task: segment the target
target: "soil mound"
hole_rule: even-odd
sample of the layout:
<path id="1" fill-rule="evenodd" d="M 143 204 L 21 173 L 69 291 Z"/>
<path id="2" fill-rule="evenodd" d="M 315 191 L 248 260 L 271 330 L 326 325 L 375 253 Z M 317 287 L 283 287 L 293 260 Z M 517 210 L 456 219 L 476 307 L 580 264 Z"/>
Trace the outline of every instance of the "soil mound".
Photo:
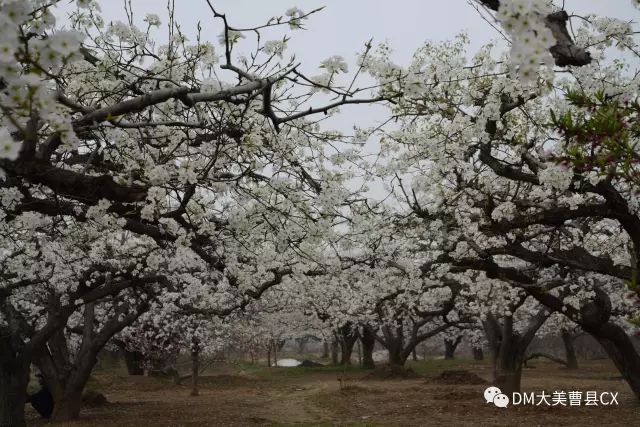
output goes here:
<path id="1" fill-rule="evenodd" d="M 471 372 L 464 370 L 445 370 L 438 376 L 432 379 L 428 382 L 433 382 L 441 384 L 454 385 L 476 385 L 487 384 L 487 381 L 475 374 Z"/>
<path id="2" fill-rule="evenodd" d="M 104 394 L 96 391 L 86 391 L 82 396 L 82 402 L 83 406 L 90 407 L 97 407 L 105 405 L 108 403 L 107 399 Z"/>
<path id="3" fill-rule="evenodd" d="M 383 380 L 406 379 L 411 379 L 420 377 L 412 369 L 394 365 L 384 364 L 377 367 L 364 377 L 365 379 L 374 380 Z"/>

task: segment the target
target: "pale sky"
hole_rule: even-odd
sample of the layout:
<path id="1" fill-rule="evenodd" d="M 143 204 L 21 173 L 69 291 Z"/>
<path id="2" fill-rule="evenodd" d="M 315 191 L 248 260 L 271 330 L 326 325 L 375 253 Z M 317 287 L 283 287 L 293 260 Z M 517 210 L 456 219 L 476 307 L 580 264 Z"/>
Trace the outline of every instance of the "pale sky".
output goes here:
<path id="1" fill-rule="evenodd" d="M 321 61 L 333 55 L 341 55 L 351 64 L 355 62 L 356 53 L 362 51 L 364 43 L 373 38 L 374 43 L 387 41 L 394 51 L 392 61 L 402 66 L 409 63 L 412 53 L 426 41 L 442 41 L 450 39 L 463 30 L 470 35 L 472 51 L 501 36 L 488 24 L 466 0 L 285 0 L 211 0 L 218 11 L 226 14 L 231 27 L 250 27 L 263 24 L 272 16 L 283 15 L 286 10 L 295 6 L 306 12 L 324 6 L 324 10 L 313 16 L 305 23 L 306 31 L 293 31 L 288 46 L 288 54 L 294 53 L 301 64 L 301 70 L 311 76 L 320 74 L 318 67 Z M 220 20 L 214 20 L 205 0 L 175 0 L 177 20 L 182 26 L 184 32 L 194 38 L 197 23 L 201 22 L 204 36 L 216 45 L 222 26 Z M 640 17 L 629 0 L 567 0 L 555 2 L 560 5 L 565 4 L 565 9 L 571 14 L 585 15 L 590 13 L 632 20 Z M 132 0 L 135 20 L 142 28 L 145 13 L 155 13 L 160 16 L 163 24 L 167 24 L 167 4 L 165 0 Z M 99 0 L 106 22 L 126 19 L 121 0 Z M 263 40 L 278 39 L 287 32 L 287 27 L 263 32 Z M 350 107 L 355 114 L 348 122 L 338 119 L 338 126 L 346 130 L 350 129 L 350 125 L 359 115 L 357 109 L 366 110 L 359 107 Z M 162 26 L 157 32 L 157 40 L 164 41 L 166 32 Z M 241 53 L 243 46 L 239 45 L 235 53 Z M 370 117 L 371 112 L 364 115 Z"/>
<path id="2" fill-rule="evenodd" d="M 294 32 L 289 48 L 307 67 L 312 67 L 329 56 L 338 54 L 350 60 L 371 37 L 378 42 L 389 41 L 396 53 L 396 63 L 406 63 L 415 49 L 426 40 L 441 41 L 450 39 L 463 30 L 469 32 L 474 49 L 497 37 L 496 31 L 480 17 L 467 0 L 297 0 L 211 0 L 214 7 L 227 15 L 230 25 L 237 27 L 249 27 L 265 23 L 270 17 L 283 14 L 288 8 L 296 6 L 306 12 L 324 6 L 324 10 L 307 21 L 307 30 Z M 220 21 L 214 21 L 205 0 L 176 0 L 177 21 L 181 23 L 187 34 L 195 34 L 196 22 L 201 21 L 206 36 L 208 31 L 213 42 L 222 29 Z M 568 0 L 555 2 L 564 5 L 568 12 L 583 15 L 590 13 L 626 19 L 633 19 L 639 16 L 629 0 Z M 132 0 L 136 21 L 141 22 L 146 13 L 156 13 L 166 19 L 166 2 L 162 0 Z M 123 2 L 116 0 L 100 0 L 105 20 L 124 20 Z M 277 30 L 265 34 L 267 39 L 274 38 L 283 33 Z"/>

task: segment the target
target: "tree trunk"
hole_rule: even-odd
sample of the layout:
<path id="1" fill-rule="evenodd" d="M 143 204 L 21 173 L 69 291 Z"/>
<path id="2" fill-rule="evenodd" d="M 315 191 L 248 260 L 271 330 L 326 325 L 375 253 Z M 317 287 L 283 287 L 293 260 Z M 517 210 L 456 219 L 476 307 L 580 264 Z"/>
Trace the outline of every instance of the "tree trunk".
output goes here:
<path id="1" fill-rule="evenodd" d="M 494 385 L 499 388 L 502 392 L 508 396 L 511 396 L 513 392 L 519 392 L 520 388 L 522 371 L 523 359 L 521 352 L 514 348 L 510 349 L 505 349 L 499 352 L 500 353 L 496 359 L 494 366 Z"/>
<path id="2" fill-rule="evenodd" d="M 387 349 L 389 356 L 389 364 L 394 365 L 401 367 L 405 365 L 407 357 L 410 355 L 410 351 L 405 351 L 404 345 L 404 341 L 403 336 L 399 334 L 393 338 L 387 337 Z"/>
<path id="3" fill-rule="evenodd" d="M 596 298 L 590 302 L 580 307 L 580 316 L 577 322 L 585 332 L 589 333 L 597 340 L 614 363 L 621 374 L 632 390 L 636 397 L 640 399 L 640 356 L 625 331 L 619 326 L 609 321 L 611 313 L 611 304 L 609 296 L 597 286 L 595 290 Z M 563 305 L 561 300 L 548 294 L 534 292 L 533 296 L 546 306 L 558 312 L 562 312 Z"/>
<path id="4" fill-rule="evenodd" d="M 323 343 L 323 352 L 321 358 L 324 359 L 328 359 L 329 357 L 329 345 L 328 341 L 324 340 Z"/>
<path id="5" fill-rule="evenodd" d="M 484 358 L 483 349 L 480 347 L 473 347 L 473 357 L 475 361 L 480 361 L 484 360 Z"/>
<path id="6" fill-rule="evenodd" d="M 633 344 L 624 330 L 619 326 L 611 322 L 607 322 L 601 326 L 593 329 L 587 330 L 602 346 L 614 363 L 625 380 L 629 385 L 636 397 L 640 399 L 640 357 Z"/>
<path id="7" fill-rule="evenodd" d="M 573 370 L 578 369 L 578 363 L 572 335 L 567 329 L 562 329 L 561 334 L 565 349 L 567 366 L 567 369 Z"/>
<path id="8" fill-rule="evenodd" d="M 297 351 L 299 355 L 301 355 L 305 352 L 306 346 L 308 342 L 308 338 L 307 337 L 303 337 L 296 340 L 298 347 Z"/>
<path id="9" fill-rule="evenodd" d="M 198 396 L 199 394 L 198 382 L 199 376 L 199 367 L 200 363 L 199 358 L 200 349 L 198 340 L 194 338 L 192 344 L 191 354 L 192 366 L 192 386 L 190 396 Z"/>
<path id="10" fill-rule="evenodd" d="M 373 352 L 375 345 L 375 335 L 368 327 L 364 327 L 360 338 L 362 345 L 363 352 L 362 363 L 362 367 L 366 369 L 375 369 L 375 364 L 373 358 Z"/>
<path id="11" fill-rule="evenodd" d="M 354 346 L 358 338 L 356 331 L 354 329 L 352 324 L 349 322 L 338 329 L 338 333 L 339 341 L 341 349 L 341 358 L 340 365 L 351 365 L 351 358 Z"/>
<path id="12" fill-rule="evenodd" d="M 27 389 L 29 378 L 29 358 L 25 356 L 22 352 L 16 352 L 10 342 L 13 337 L 0 337 L 0 427 L 21 427 L 25 425 L 24 412 L 25 404 L 27 396 Z"/>
<path id="13" fill-rule="evenodd" d="M 541 324 L 536 327 L 531 326 L 526 334 L 528 338 L 523 338 L 513 330 L 513 319 L 511 316 L 503 317 L 501 325 L 494 316 L 488 315 L 487 320 L 483 323 L 491 351 L 493 366 L 493 385 L 497 387 L 507 396 L 511 396 L 513 392 L 519 392 L 520 388 L 522 369 L 524 358 L 524 353 L 530 341 Z"/>
<path id="14" fill-rule="evenodd" d="M 353 349 L 356 341 L 356 338 L 352 339 L 345 339 L 340 342 L 341 352 L 341 356 L 340 365 L 351 365 L 351 361 Z"/>
<path id="15" fill-rule="evenodd" d="M 398 366 L 402 367 L 405 365 L 406 361 L 406 357 L 402 354 L 404 352 L 400 351 L 395 351 L 389 350 L 389 364 Z"/>
<path id="16" fill-rule="evenodd" d="M 144 358 L 142 353 L 138 351 L 131 351 L 124 349 L 122 349 L 127 369 L 129 375 L 140 376 L 144 375 L 144 368 L 143 364 L 144 362 Z"/>
<path id="17" fill-rule="evenodd" d="M 272 346 L 270 342 L 267 349 L 267 359 L 268 367 L 271 368 L 272 366 Z"/>
<path id="18" fill-rule="evenodd" d="M 82 388 L 79 391 L 75 390 L 74 391 L 66 390 L 64 396 L 59 398 L 54 398 L 54 407 L 52 416 L 52 420 L 57 422 L 74 420 L 79 418 L 82 407 Z"/>
<path id="19" fill-rule="evenodd" d="M 417 361 L 418 360 L 416 347 L 414 347 L 412 351 L 412 357 L 413 361 Z"/>
<path id="20" fill-rule="evenodd" d="M 97 363 L 97 349 L 83 345 L 77 354 L 77 359 L 73 365 L 68 362 L 63 364 L 61 360 L 62 345 L 66 347 L 66 343 L 59 343 L 55 345 L 50 342 L 47 349 L 39 354 L 34 361 L 40 370 L 46 383 L 52 394 L 54 401 L 54 407 L 51 419 L 55 421 L 69 421 L 79 418 L 82 405 L 82 394 L 89 379 L 93 368 Z"/>
<path id="21" fill-rule="evenodd" d="M 279 347 L 277 342 L 275 341 L 272 342 L 273 347 L 274 365 L 276 367 L 278 367 L 278 355 Z"/>
<path id="22" fill-rule="evenodd" d="M 338 365 L 339 359 L 338 352 L 339 354 L 339 345 L 337 341 L 338 340 L 333 340 L 331 344 L 331 354 L 332 364 L 334 365 Z"/>
<path id="23" fill-rule="evenodd" d="M 462 338 L 463 337 L 459 336 L 454 339 L 445 338 L 444 340 L 445 348 L 445 352 L 444 359 L 446 360 L 450 360 L 454 359 L 455 352 L 458 346 L 462 339 Z"/>

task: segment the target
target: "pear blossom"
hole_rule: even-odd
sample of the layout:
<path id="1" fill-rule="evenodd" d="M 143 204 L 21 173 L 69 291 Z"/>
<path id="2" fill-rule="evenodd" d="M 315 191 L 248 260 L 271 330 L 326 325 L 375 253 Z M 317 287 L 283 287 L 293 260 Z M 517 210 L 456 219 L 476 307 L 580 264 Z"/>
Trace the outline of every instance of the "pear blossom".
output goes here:
<path id="1" fill-rule="evenodd" d="M 0 128 L 0 158 L 4 158 L 10 160 L 16 160 L 19 155 L 21 147 L 21 143 L 14 140 L 7 128 Z"/>
<path id="2" fill-rule="evenodd" d="M 346 62 L 342 56 L 335 55 L 321 62 L 320 68 L 325 69 L 328 73 L 332 74 L 337 73 L 348 73 L 348 66 Z"/>

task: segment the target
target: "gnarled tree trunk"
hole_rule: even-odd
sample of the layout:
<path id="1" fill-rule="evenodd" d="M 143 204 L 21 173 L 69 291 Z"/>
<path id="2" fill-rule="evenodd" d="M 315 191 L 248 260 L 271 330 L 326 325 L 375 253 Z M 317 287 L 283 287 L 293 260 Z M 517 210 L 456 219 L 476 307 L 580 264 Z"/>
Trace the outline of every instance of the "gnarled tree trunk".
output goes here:
<path id="1" fill-rule="evenodd" d="M 580 307 L 579 314 L 570 312 L 566 314 L 580 325 L 584 331 L 593 336 L 601 345 L 613 362 L 638 399 L 640 396 L 640 357 L 629 337 L 621 327 L 609 321 L 611 313 L 611 304 L 610 299 L 604 291 L 596 287 L 594 299 Z M 560 299 L 547 293 L 528 291 L 539 301 L 551 309 L 560 312 L 566 307 Z"/>
<path id="2" fill-rule="evenodd" d="M 629 337 L 621 327 L 612 322 L 608 322 L 596 328 L 587 330 L 601 345 L 614 363 L 625 380 L 629 385 L 635 395 L 640 398 L 640 357 Z"/>
<path id="3" fill-rule="evenodd" d="M 532 317 L 524 331 L 520 333 L 515 332 L 513 328 L 513 316 L 505 316 L 500 322 L 490 313 L 483 324 L 492 355 L 493 367 L 493 384 L 508 396 L 515 392 L 520 392 L 522 369 L 527 348 L 538 330 L 546 320 L 548 316 L 546 309 L 542 309 L 536 315 Z M 513 311 L 518 307 L 513 307 Z"/>
<path id="4" fill-rule="evenodd" d="M 100 351 L 113 336 L 134 322 L 142 312 L 149 308 L 147 304 L 142 304 L 134 309 L 127 303 L 120 304 L 114 311 L 113 317 L 106 321 L 99 330 L 95 330 L 95 303 L 87 303 L 84 307 L 84 323 L 82 327 L 82 339 L 79 347 L 73 357 L 69 351 L 69 347 L 62 328 L 51 335 L 44 349 L 35 355 L 34 361 L 40 369 L 49 388 L 54 398 L 54 408 L 52 416 L 53 421 L 67 421 L 79 418 L 82 403 L 82 395 L 94 367 L 97 363 L 97 356 Z"/>

